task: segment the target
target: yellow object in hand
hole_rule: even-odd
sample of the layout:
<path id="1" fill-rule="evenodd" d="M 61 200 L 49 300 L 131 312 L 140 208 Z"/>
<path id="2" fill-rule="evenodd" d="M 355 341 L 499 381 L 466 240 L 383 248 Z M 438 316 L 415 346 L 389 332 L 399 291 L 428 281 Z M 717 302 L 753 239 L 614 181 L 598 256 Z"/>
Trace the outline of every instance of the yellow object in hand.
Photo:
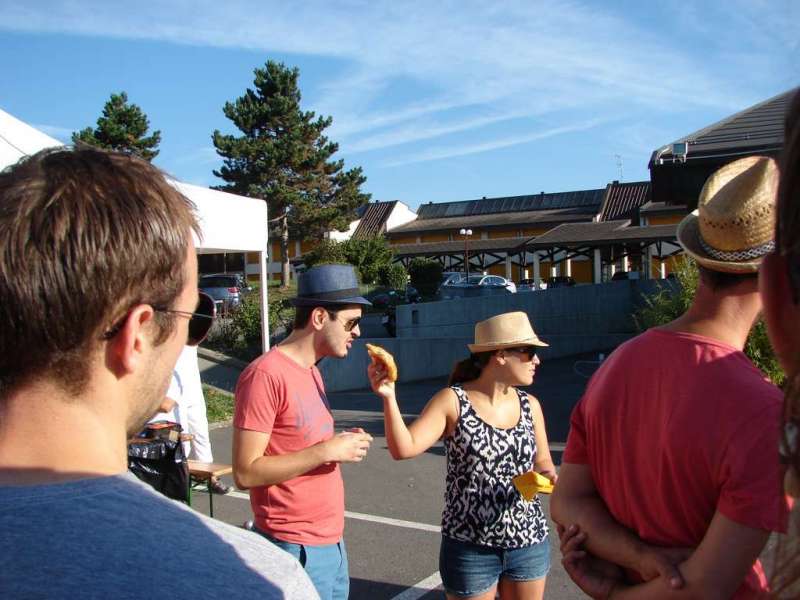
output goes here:
<path id="1" fill-rule="evenodd" d="M 544 493 L 549 494 L 553 492 L 554 486 L 552 482 L 546 477 L 536 472 L 531 471 L 517 476 L 512 480 L 516 488 L 526 501 L 531 501 L 537 493 Z"/>

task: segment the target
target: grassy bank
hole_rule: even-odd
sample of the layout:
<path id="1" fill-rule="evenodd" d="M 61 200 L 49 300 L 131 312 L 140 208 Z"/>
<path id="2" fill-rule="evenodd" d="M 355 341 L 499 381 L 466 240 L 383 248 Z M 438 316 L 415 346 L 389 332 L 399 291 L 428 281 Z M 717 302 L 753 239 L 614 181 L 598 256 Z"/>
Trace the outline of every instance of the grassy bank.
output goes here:
<path id="1" fill-rule="evenodd" d="M 203 384 L 203 391 L 206 402 L 207 414 L 209 423 L 213 423 L 232 419 L 234 411 L 234 398 L 233 394 Z"/>

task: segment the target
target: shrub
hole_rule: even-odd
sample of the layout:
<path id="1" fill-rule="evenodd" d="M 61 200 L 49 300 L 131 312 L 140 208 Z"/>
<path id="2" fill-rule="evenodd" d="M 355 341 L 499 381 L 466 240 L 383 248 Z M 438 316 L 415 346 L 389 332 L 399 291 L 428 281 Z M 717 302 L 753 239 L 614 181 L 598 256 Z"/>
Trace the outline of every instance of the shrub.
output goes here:
<path id="1" fill-rule="evenodd" d="M 323 240 L 309 252 L 304 255 L 304 262 L 307 268 L 321 264 L 340 264 L 347 263 L 353 265 L 357 271 L 362 284 L 372 284 L 378 279 L 379 271 L 383 266 L 391 264 L 393 253 L 386 240 L 383 236 L 374 236 L 366 238 L 351 239 L 341 242 L 327 239 Z"/>
<path id="2" fill-rule="evenodd" d="M 411 285 L 418 290 L 421 295 L 429 298 L 435 296 L 442 279 L 443 266 L 435 260 L 424 258 L 416 258 L 411 261 L 408 269 L 411 280 Z"/>
<path id="3" fill-rule="evenodd" d="M 394 263 L 381 266 L 378 271 L 378 281 L 381 285 L 390 289 L 404 290 L 408 281 L 408 274 L 405 268 L 400 263 Z"/>
<path id="4" fill-rule="evenodd" d="M 308 268 L 321 264 L 336 264 L 348 262 L 343 243 L 334 240 L 324 239 L 312 249 L 303 255 L 303 259 L 304 265 Z"/>
<path id="5" fill-rule="evenodd" d="M 644 305 L 634 313 L 634 320 L 639 330 L 643 331 L 652 327 L 668 323 L 684 313 L 690 306 L 698 286 L 699 274 L 695 260 L 683 255 L 677 263 L 675 284 L 667 284 L 656 294 L 643 297 Z M 775 355 L 768 338 L 764 322 L 760 319 L 752 329 L 746 343 L 744 351 L 751 361 L 777 385 L 781 385 L 785 376 Z"/>

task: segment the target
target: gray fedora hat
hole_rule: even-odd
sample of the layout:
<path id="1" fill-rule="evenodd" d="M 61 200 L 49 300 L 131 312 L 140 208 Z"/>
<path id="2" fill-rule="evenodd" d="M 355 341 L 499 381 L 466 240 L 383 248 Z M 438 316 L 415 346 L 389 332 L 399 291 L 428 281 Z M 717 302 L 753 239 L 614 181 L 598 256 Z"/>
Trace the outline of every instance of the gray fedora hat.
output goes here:
<path id="1" fill-rule="evenodd" d="M 352 304 L 371 306 L 370 302 L 361 296 L 355 271 L 353 266 L 348 264 L 326 264 L 311 268 L 299 276 L 297 297 L 291 299 L 290 303 L 295 306 L 314 306 L 325 307 Z"/>

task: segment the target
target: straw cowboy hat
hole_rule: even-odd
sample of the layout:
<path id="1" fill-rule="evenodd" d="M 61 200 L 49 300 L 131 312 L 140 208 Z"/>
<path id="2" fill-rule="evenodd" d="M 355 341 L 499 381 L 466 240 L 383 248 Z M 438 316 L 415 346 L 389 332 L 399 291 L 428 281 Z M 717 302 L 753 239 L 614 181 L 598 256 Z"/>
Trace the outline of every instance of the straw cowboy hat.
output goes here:
<path id="1" fill-rule="evenodd" d="M 747 157 L 725 165 L 709 177 L 702 189 L 698 201 L 698 208 L 682 220 L 677 229 L 677 237 L 686 252 L 702 265 L 712 270 L 733 273 L 749 273 L 757 271 L 762 258 L 774 250 L 775 208 L 775 195 L 778 178 L 778 170 L 774 159 L 763 157 Z"/>
<path id="2" fill-rule="evenodd" d="M 370 302 L 361 296 L 355 271 L 353 265 L 339 264 L 326 264 L 311 268 L 299 276 L 297 296 L 289 301 L 294 306 L 332 307 L 353 304 L 365 306 L 371 306 Z"/>
<path id="3" fill-rule="evenodd" d="M 546 347 L 550 345 L 538 338 L 531 325 L 526 313 L 518 311 L 501 314 L 475 324 L 474 344 L 467 344 L 470 352 L 475 353 L 522 346 L 535 346 Z"/>

